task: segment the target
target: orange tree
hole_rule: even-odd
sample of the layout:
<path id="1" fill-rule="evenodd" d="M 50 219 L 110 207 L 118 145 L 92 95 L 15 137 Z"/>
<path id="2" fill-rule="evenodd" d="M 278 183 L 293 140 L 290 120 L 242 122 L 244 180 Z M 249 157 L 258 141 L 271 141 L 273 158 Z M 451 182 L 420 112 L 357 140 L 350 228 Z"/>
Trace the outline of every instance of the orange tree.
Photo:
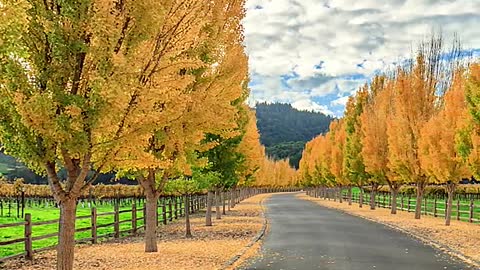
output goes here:
<path id="1" fill-rule="evenodd" d="M 387 124 L 391 115 L 391 111 L 393 103 L 393 81 L 386 81 L 385 77 L 376 77 L 372 82 L 371 89 L 368 103 L 365 110 L 362 114 L 361 119 L 364 137 L 362 139 L 363 144 L 362 155 L 364 159 L 366 167 L 366 171 L 371 175 L 372 186 L 378 186 L 378 184 L 388 183 L 392 197 L 392 204 L 391 213 L 396 215 L 397 195 L 399 190 L 403 183 L 402 178 L 398 177 L 390 171 L 388 166 L 389 162 L 388 156 L 389 150 L 387 131 Z"/>
<path id="2" fill-rule="evenodd" d="M 447 206 L 445 214 L 445 225 L 450 225 L 453 198 L 456 187 L 462 179 L 471 176 L 468 168 L 457 151 L 456 146 L 457 134 L 467 127 L 469 117 L 465 99 L 464 80 L 463 73 L 457 72 L 452 85 L 445 96 L 444 108 L 436 115 L 429 120 L 421 130 L 421 136 L 419 141 L 420 155 L 420 160 L 422 167 L 435 183 L 445 184 L 448 197 Z"/>
<path id="3" fill-rule="evenodd" d="M 433 37 L 431 41 L 423 43 L 420 47 L 414 59 L 410 64 L 397 69 L 394 80 L 394 87 L 393 109 L 387 125 L 389 169 L 397 174 L 402 178 L 417 186 L 415 218 L 420 220 L 422 200 L 425 188 L 429 182 L 429 178 L 420 163 L 419 142 L 422 129 L 431 118 L 440 110 L 443 99 L 443 95 L 448 88 L 452 72 L 451 63 L 456 61 L 457 53 L 457 46 L 449 53 L 445 53 L 442 46 L 443 42 L 441 38 Z M 442 57 L 448 57 L 450 62 L 442 61 Z"/>

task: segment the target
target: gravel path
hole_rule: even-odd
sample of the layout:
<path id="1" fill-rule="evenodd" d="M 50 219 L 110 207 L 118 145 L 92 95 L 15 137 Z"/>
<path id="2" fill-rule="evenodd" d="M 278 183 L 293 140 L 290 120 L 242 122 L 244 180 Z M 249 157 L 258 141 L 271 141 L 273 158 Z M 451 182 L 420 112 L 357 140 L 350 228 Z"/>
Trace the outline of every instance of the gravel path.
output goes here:
<path id="1" fill-rule="evenodd" d="M 269 231 L 264 241 L 261 256 L 243 269 L 310 269 L 347 270 L 352 269 L 365 270 L 370 269 L 407 270 L 471 269 L 466 265 L 453 259 L 448 255 L 392 229 L 380 224 L 349 215 L 342 212 L 320 206 L 312 202 L 299 199 L 293 194 L 282 194 L 273 196 L 265 202 L 267 209 L 267 216 L 269 223 Z"/>

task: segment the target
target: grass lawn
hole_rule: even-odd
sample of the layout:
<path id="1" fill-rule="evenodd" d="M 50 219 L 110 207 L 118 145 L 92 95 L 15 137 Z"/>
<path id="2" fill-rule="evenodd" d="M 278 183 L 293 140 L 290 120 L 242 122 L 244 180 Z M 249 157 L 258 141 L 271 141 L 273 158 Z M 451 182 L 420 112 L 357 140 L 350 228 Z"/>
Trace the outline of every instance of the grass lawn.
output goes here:
<path id="1" fill-rule="evenodd" d="M 52 206 L 47 208 L 37 207 L 26 208 L 24 213 L 30 213 L 32 218 L 33 223 L 42 221 L 46 221 L 59 219 L 60 210 Z M 15 226 L 17 227 L 0 228 L 0 241 L 5 241 L 13 239 L 23 238 L 24 232 L 24 226 Z M 58 232 L 58 223 L 44 225 L 33 225 L 32 230 L 32 237 L 40 236 L 53 233 Z M 4 246 L 0 246 L 0 258 L 6 256 L 18 254 L 24 252 L 24 242 Z M 33 241 L 33 249 L 37 249 L 50 246 L 56 245 L 58 240 L 56 236 L 45 239 Z M 97 216 L 97 226 L 114 222 L 114 214 L 103 216 Z M 105 205 L 97 205 L 97 215 L 109 212 L 114 212 L 114 208 L 113 204 L 107 204 Z M 86 216 L 91 216 L 91 209 L 80 204 L 77 207 L 77 217 Z M 91 227 L 91 218 L 77 219 L 76 229 L 86 228 Z M 109 234 L 114 232 L 114 225 L 98 228 L 97 233 L 98 237 Z M 0 224 L 6 224 L 24 221 L 24 218 L 10 217 L 0 217 Z M 83 239 L 91 237 L 91 230 L 75 233 L 75 239 Z M 132 220 L 132 211 L 119 214 L 119 221 Z M 133 228 L 131 222 L 120 223 L 120 231 Z M 120 211 L 132 209 L 131 204 L 119 207 Z M 137 220 L 137 228 L 143 225 L 143 219 Z M 137 211 L 137 218 L 143 217 L 143 211 Z M 159 219 L 162 219 L 162 210 L 160 206 L 159 211 Z M 141 209 L 143 205 L 137 205 L 137 209 Z"/>
<path id="2" fill-rule="evenodd" d="M 0 174 L 4 174 L 2 175 L 8 174 L 8 172 L 12 169 L 9 166 L 3 163 L 0 163 Z"/>
<path id="3" fill-rule="evenodd" d="M 468 220 L 470 213 L 470 201 L 460 200 L 460 211 L 459 215 L 461 220 Z M 437 199 L 436 202 L 436 211 L 438 216 L 442 216 L 445 214 L 446 204 L 445 200 Z M 427 197 L 426 203 L 427 211 L 429 215 L 433 215 L 434 211 L 435 203 L 435 198 Z M 397 207 L 400 208 L 403 200 L 403 206 L 404 210 L 408 210 L 408 205 L 409 197 L 407 196 L 398 195 L 397 202 Z M 382 193 L 378 193 L 377 196 L 377 203 L 383 204 L 384 200 L 387 208 L 389 204 L 389 196 Z M 473 218 L 479 220 L 480 220 L 480 201 L 474 201 L 474 208 Z M 416 198 L 414 195 L 410 197 L 410 211 L 415 212 Z M 457 204 L 458 200 L 454 200 L 452 208 L 452 217 L 453 219 L 457 217 Z M 352 193 L 354 197 L 358 198 L 360 192 L 359 188 L 352 188 Z M 364 194 L 364 203 L 369 205 L 370 195 L 368 192 Z M 425 211 L 425 197 L 422 201 L 422 213 L 426 212 Z M 344 190 L 344 196 L 347 197 L 347 192 Z"/>

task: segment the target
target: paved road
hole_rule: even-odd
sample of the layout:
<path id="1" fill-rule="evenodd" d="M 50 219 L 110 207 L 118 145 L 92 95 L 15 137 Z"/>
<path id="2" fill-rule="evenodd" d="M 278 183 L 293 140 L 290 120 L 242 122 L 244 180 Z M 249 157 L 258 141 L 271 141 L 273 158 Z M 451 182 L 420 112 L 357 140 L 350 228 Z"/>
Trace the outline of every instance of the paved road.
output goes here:
<path id="1" fill-rule="evenodd" d="M 270 229 L 265 239 L 261 256 L 244 269 L 275 269 L 296 270 L 311 269 L 340 270 L 366 270 L 370 269 L 383 270 L 431 270 L 454 269 L 472 269 L 459 262 L 455 262 L 451 257 L 401 233 L 382 225 L 320 206 L 314 203 L 296 198 L 294 194 L 278 194 L 273 196 L 266 202 L 268 218 Z"/>

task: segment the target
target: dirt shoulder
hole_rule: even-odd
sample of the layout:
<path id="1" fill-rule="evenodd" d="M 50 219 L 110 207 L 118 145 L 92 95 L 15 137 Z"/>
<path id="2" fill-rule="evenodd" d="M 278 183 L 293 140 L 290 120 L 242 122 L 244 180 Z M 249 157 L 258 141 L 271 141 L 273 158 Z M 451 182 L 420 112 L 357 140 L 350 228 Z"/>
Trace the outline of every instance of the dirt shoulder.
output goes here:
<path id="1" fill-rule="evenodd" d="M 311 201 L 323 206 L 340 210 L 350 214 L 378 222 L 402 231 L 411 235 L 431 245 L 457 257 L 475 266 L 479 267 L 480 257 L 479 247 L 480 239 L 480 225 L 457 221 L 453 221 L 449 227 L 445 226 L 443 218 L 428 216 L 422 216 L 420 220 L 414 219 L 414 213 L 400 211 L 395 215 L 390 214 L 390 209 L 378 208 L 375 210 L 370 210 L 368 205 L 364 205 L 363 209 L 354 203 L 350 207 L 346 201 L 342 203 L 310 197 L 304 194 L 298 194 L 299 198 Z"/>
<path id="2" fill-rule="evenodd" d="M 264 222 L 260 202 L 271 194 L 261 194 L 243 201 L 219 220 L 215 220 L 215 215 L 213 215 L 213 227 L 206 227 L 204 216 L 194 216 L 191 220 L 193 238 L 187 240 L 184 236 L 184 224 L 183 220 L 164 226 L 160 227 L 158 241 L 159 253 L 145 253 L 142 237 L 129 238 L 118 242 L 79 246 L 75 249 L 75 269 L 89 270 L 124 269 L 134 270 L 155 269 L 220 269 L 229 260 L 240 253 L 262 229 Z M 37 254 L 33 262 L 21 260 L 10 261 L 0 266 L 0 268 L 28 270 L 34 269 L 39 270 L 55 268 L 55 251 L 51 251 Z"/>

